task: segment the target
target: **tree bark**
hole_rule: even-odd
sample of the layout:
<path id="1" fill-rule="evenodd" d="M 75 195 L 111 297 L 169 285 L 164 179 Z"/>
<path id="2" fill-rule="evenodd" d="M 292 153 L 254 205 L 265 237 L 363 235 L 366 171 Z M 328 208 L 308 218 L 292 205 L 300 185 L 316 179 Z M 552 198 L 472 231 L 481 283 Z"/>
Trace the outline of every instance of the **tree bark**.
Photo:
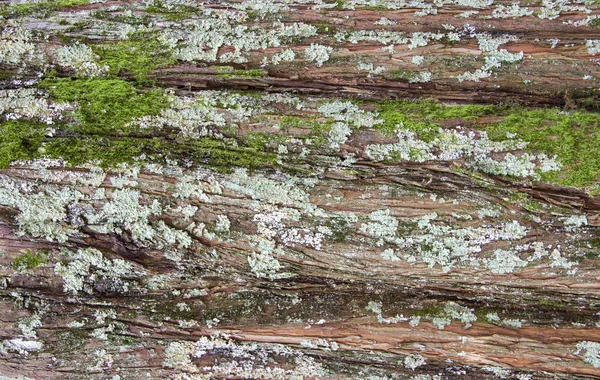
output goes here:
<path id="1" fill-rule="evenodd" d="M 118 126 L 88 128 L 86 108 L 96 100 L 82 97 L 65 108 L 31 161 L 19 156 L 0 175 L 0 376 L 35 378 L 311 379 L 600 378 L 600 255 L 598 178 L 584 186 L 566 186 L 562 181 L 581 161 L 549 182 L 539 176 L 542 159 L 534 162 L 530 175 L 514 176 L 486 170 L 476 151 L 489 146 L 485 128 L 522 109 L 547 111 L 558 106 L 564 114 L 597 115 L 599 67 L 594 47 L 600 33 L 594 26 L 599 5 L 563 4 L 558 18 L 538 18 L 549 4 L 519 4 L 533 13 L 521 17 L 497 18 L 499 2 L 476 8 L 464 4 L 411 4 L 398 9 L 344 3 L 271 2 L 243 7 L 244 2 L 180 2 L 188 4 L 110 1 L 22 12 L 15 4 L 5 6 L 4 31 L 17 27 L 30 30 L 35 51 L 47 54 L 39 63 L 30 57 L 18 64 L 0 60 L 3 93 L 30 88 L 43 90 L 48 102 L 60 103 L 55 85 L 64 77 L 79 81 L 109 80 L 134 85 L 136 95 L 156 89 L 170 91 L 171 105 L 146 117 L 134 114 Z M 126 24 L 156 43 L 168 32 L 193 34 L 193 23 L 220 17 L 249 31 L 278 29 L 280 24 L 304 23 L 318 27 L 316 35 L 281 39 L 281 45 L 245 51 L 247 63 L 184 59 L 177 51 L 193 43 L 181 37 L 169 64 L 142 63 L 151 68 L 141 80 L 133 65 L 89 79 L 82 66 L 65 64 L 58 46 L 114 46 Z M 417 123 L 402 113 L 392 134 L 377 129 L 387 121 L 383 104 L 406 99 L 434 99 L 435 107 L 495 106 L 493 111 L 445 117 L 423 115 L 420 121 L 434 124 L 439 137 L 429 138 L 397 132 Z M 119 142 L 139 142 L 143 149 L 124 165 L 105 165 L 90 156 L 87 164 L 51 156 L 51 143 L 74 136 L 98 143 L 94 154 Z M 350 33 L 373 30 L 406 34 L 408 42 L 396 45 L 372 40 L 350 41 Z M 485 152 L 496 163 L 537 153 L 512 142 L 504 148 Z M 471 137 L 456 156 L 446 157 L 441 136 Z M 320 65 L 305 52 L 315 44 L 332 47 L 327 61 Z M 21 108 L 0 107 L 3 128 L 11 124 L 11 112 L 34 123 Z M 457 81 L 459 75 L 488 65 L 489 77 Z M 289 47 L 297 58 L 275 65 L 271 58 Z M 484 37 L 506 39 L 493 49 L 482 47 Z M 484 58 L 516 53 L 497 67 Z M 115 63 L 101 53 L 94 61 L 98 66 Z M 232 45 L 218 46 L 218 56 L 236 51 Z M 348 127 L 348 134 L 334 135 L 336 123 Z M 417 44 L 418 33 L 431 33 L 424 45 Z M 235 6 L 247 18 L 233 23 Z M 384 159 L 375 158 L 379 146 L 390 154 Z M 32 137 L 20 141 L 20 149 L 36 142 Z M 281 9 L 262 14 L 260 4 Z M 415 12 L 436 8 L 436 12 L 417 17 Z M 407 143 L 409 158 L 402 156 L 401 143 Z M 129 145 L 116 152 L 126 158 Z M 334 103 L 338 113 L 322 108 Z M 203 105 L 190 109 L 191 98 Z M 550 116 L 541 123 L 551 129 Z M 461 38 L 449 41 L 452 30 Z"/>

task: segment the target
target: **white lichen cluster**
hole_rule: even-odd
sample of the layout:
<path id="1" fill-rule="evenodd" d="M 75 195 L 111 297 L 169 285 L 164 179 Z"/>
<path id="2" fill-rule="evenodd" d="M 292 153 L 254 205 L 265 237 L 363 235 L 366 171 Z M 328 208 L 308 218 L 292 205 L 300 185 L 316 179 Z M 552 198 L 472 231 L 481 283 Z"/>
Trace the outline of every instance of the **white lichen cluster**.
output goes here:
<path id="1" fill-rule="evenodd" d="M 571 215 L 571 216 L 564 218 L 563 221 L 566 228 L 569 232 L 573 232 L 574 231 L 578 228 L 588 225 L 588 220 L 586 215 Z"/>
<path id="2" fill-rule="evenodd" d="M 432 79 L 432 73 L 428 71 L 420 71 L 422 72 L 415 73 L 409 77 L 408 82 L 411 83 L 426 83 L 431 81 Z"/>
<path id="3" fill-rule="evenodd" d="M 13 339 L 7 339 L 2 341 L 2 346 L 3 344 L 5 350 L 15 352 L 21 355 L 27 355 L 32 352 L 40 351 L 43 347 L 43 343 L 39 341 L 33 340 L 25 340 L 21 338 L 15 338 Z"/>
<path id="4" fill-rule="evenodd" d="M 600 52 L 600 40 L 586 40 L 586 45 L 588 53 L 592 55 L 595 55 Z"/>
<path id="5" fill-rule="evenodd" d="M 131 264 L 119 258 L 113 259 L 108 259 L 99 251 L 93 248 L 86 248 L 80 249 L 75 252 L 64 250 L 63 253 L 68 260 L 64 263 L 60 262 L 56 263 L 54 270 L 56 274 L 62 278 L 65 292 L 75 294 L 82 292 L 90 294 L 94 293 L 94 284 L 98 281 L 103 280 L 110 285 L 111 290 L 118 292 L 124 293 L 128 292 L 130 284 L 125 278 L 137 277 Z"/>
<path id="6" fill-rule="evenodd" d="M 520 62 L 523 58 L 523 52 L 513 53 L 508 52 L 506 49 L 499 49 L 500 46 L 509 42 L 518 40 L 517 36 L 507 35 L 499 37 L 493 37 L 486 33 L 477 33 L 476 37 L 478 41 L 481 52 L 486 54 L 484 58 L 485 64 L 480 68 L 472 72 L 466 72 L 456 77 L 459 82 L 468 81 L 473 81 L 477 82 L 481 79 L 489 77 L 496 71 L 501 68 L 503 63 L 513 63 Z"/>
<path id="7" fill-rule="evenodd" d="M 406 33 L 386 30 L 357 30 L 359 31 L 344 32 L 340 31 L 335 33 L 334 37 L 338 43 L 348 42 L 353 44 L 357 44 L 362 41 L 375 42 L 388 46 L 396 45 L 400 45 L 408 43 L 408 39 L 405 34 Z"/>
<path id="8" fill-rule="evenodd" d="M 363 110 L 355 104 L 350 101 L 335 101 L 331 102 L 328 102 L 321 105 L 316 110 L 325 116 L 334 120 L 335 121 L 344 122 L 356 128 L 370 128 L 382 122 L 382 120 L 378 119 L 378 114 L 374 112 L 370 112 Z"/>
<path id="9" fill-rule="evenodd" d="M 406 322 L 410 320 L 410 319 L 401 315 L 396 314 L 395 316 L 391 317 L 383 317 L 382 310 L 382 303 L 378 301 L 369 301 L 365 309 L 373 312 L 376 316 L 378 323 L 387 324 L 396 324 L 402 322 Z"/>
<path id="10" fill-rule="evenodd" d="M 250 27 L 225 18 L 212 18 L 201 20 L 192 24 L 190 32 L 182 32 L 178 30 L 163 30 L 161 39 L 174 48 L 174 57 L 184 61 L 226 62 L 243 63 L 247 62 L 247 54 L 255 50 L 279 47 L 294 39 L 301 39 L 315 36 L 317 29 L 312 25 L 301 23 L 286 24 L 280 23 L 275 23 L 272 29 L 266 29 L 258 26 Z M 225 52 L 219 55 L 219 50 L 225 47 L 230 47 L 235 50 Z"/>
<path id="11" fill-rule="evenodd" d="M 163 8 L 170 11 L 176 10 L 185 7 L 196 7 L 197 3 L 192 0 L 143 0 L 142 3 L 146 8 L 151 7 Z"/>
<path id="12" fill-rule="evenodd" d="M 14 90 L 0 90 L 0 115 L 7 120 L 15 120 L 24 118 L 29 119 L 36 119 L 49 124 L 54 124 L 62 118 L 64 112 L 72 110 L 74 106 L 68 103 L 54 103 L 47 100 L 47 95 L 38 90 L 31 88 L 22 88 Z"/>
<path id="13" fill-rule="evenodd" d="M 584 5 L 578 5 L 586 1 L 561 0 L 547 0 L 542 2 L 542 7 L 538 13 L 537 16 L 542 19 L 546 19 L 551 20 L 558 18 L 562 12 L 578 12 L 591 13 L 592 10 Z"/>
<path id="14" fill-rule="evenodd" d="M 102 233 L 116 233 L 120 234 L 124 230 L 129 231 L 133 239 L 138 242 L 150 241 L 154 241 L 160 244 L 161 240 L 177 242 L 180 247 L 187 247 L 191 244 L 191 240 L 188 234 L 183 231 L 176 231 L 165 225 L 163 221 L 159 221 L 154 227 L 150 224 L 149 220 L 152 215 L 160 215 L 162 212 L 162 208 L 159 202 L 155 200 L 149 205 L 140 204 L 140 191 L 132 189 L 125 188 L 112 191 L 110 197 L 110 201 L 104 204 L 100 210 L 92 210 L 85 215 L 90 227 L 96 231 Z"/>
<path id="15" fill-rule="evenodd" d="M 397 25 L 397 22 L 389 19 L 385 17 L 381 17 L 378 21 L 374 22 L 375 25 L 386 26 Z"/>
<path id="16" fill-rule="evenodd" d="M 42 325 L 41 319 L 39 315 L 35 314 L 30 317 L 20 318 L 17 323 L 17 327 L 21 330 L 22 335 L 26 338 L 33 338 L 33 339 L 37 338 L 36 328 L 41 327 Z"/>
<path id="17" fill-rule="evenodd" d="M 509 327 L 519 329 L 517 328 L 522 328 L 522 326 L 525 321 L 517 319 L 509 318 L 501 319 L 498 314 L 494 312 L 489 312 L 486 316 L 487 321 L 494 324 L 501 324 Z"/>
<path id="18" fill-rule="evenodd" d="M 275 245 L 273 241 L 268 239 L 255 239 L 255 247 L 260 251 L 256 252 L 252 252 L 247 259 L 251 272 L 260 278 L 271 278 L 269 279 L 281 278 L 281 275 L 278 273 L 282 266 L 278 260 L 272 256 L 275 251 Z"/>
<path id="19" fill-rule="evenodd" d="M 198 91 L 193 97 L 180 97 L 172 94 L 168 95 L 169 106 L 161 111 L 160 115 L 154 116 L 144 116 L 133 121 L 130 123 L 144 129 L 154 128 L 152 129 L 173 128 L 179 131 L 183 137 L 193 138 L 210 137 L 218 139 L 222 139 L 221 129 L 225 127 L 237 127 L 240 123 L 247 122 L 251 117 L 260 115 L 270 112 L 269 104 L 278 101 L 284 101 L 291 102 L 301 107 L 299 99 L 281 97 L 277 99 L 273 96 L 261 98 L 254 97 L 227 91 L 207 91 Z"/>
<path id="20" fill-rule="evenodd" d="M 106 65 L 101 65 L 96 62 L 99 57 L 93 53 L 91 48 L 84 44 L 77 44 L 70 46 L 61 46 L 55 50 L 55 63 L 62 67 L 73 69 L 77 75 L 92 77 L 101 76 L 107 73 L 110 68 Z"/>
<path id="21" fill-rule="evenodd" d="M 34 237 L 43 237 L 50 241 L 66 242 L 70 233 L 76 233 L 76 228 L 67 223 L 67 207 L 75 204 L 85 197 L 82 193 L 67 187 L 47 186 L 40 192 L 30 183 L 14 181 L 5 177 L 0 177 L 0 204 L 19 211 L 15 219 L 19 227 L 18 233 L 22 235 L 27 234 Z"/>
<path id="22" fill-rule="evenodd" d="M 251 11 L 262 17 L 264 17 L 268 15 L 273 16 L 278 14 L 289 10 L 288 6 L 283 2 L 259 0 L 247 0 L 237 4 L 233 4 L 233 7 L 237 9 L 247 11 Z"/>
<path id="23" fill-rule="evenodd" d="M 379 66 L 375 67 L 374 66 L 372 62 L 365 63 L 361 61 L 356 68 L 356 70 L 361 71 L 366 71 L 370 74 L 367 76 L 371 77 L 375 75 L 379 75 L 387 69 L 383 66 Z"/>
<path id="24" fill-rule="evenodd" d="M 435 212 L 419 218 L 405 218 L 399 219 L 392 216 L 388 210 L 377 210 L 369 215 L 369 220 L 360 225 L 359 231 L 375 240 L 375 246 L 386 247 L 380 254 L 382 259 L 397 262 L 401 261 L 425 263 L 432 268 L 439 265 L 444 273 L 456 266 L 462 266 L 474 268 L 485 268 L 495 274 L 504 274 L 511 273 L 520 268 L 540 262 L 547 262 L 550 268 L 568 269 L 570 274 L 576 273 L 572 268 L 574 264 L 557 249 L 539 242 L 524 244 L 510 244 L 510 242 L 518 242 L 527 236 L 528 229 L 516 221 L 480 226 L 471 226 L 459 228 L 451 227 L 451 222 L 446 223 L 439 221 L 439 217 Z M 499 248 L 488 254 L 483 254 L 486 245 L 493 242 L 504 242 L 510 245 L 505 248 Z M 417 225 L 410 234 L 401 233 L 401 224 Z"/>
<path id="25" fill-rule="evenodd" d="M 274 54 L 271 58 L 270 63 L 274 65 L 278 65 L 282 62 L 292 62 L 296 58 L 296 54 L 293 50 L 288 48 Z"/>
<path id="26" fill-rule="evenodd" d="M 428 45 L 430 41 L 438 41 L 446 37 L 453 41 L 456 37 L 455 32 L 443 33 L 419 32 L 415 32 L 409 37 L 403 32 L 384 30 L 360 30 L 348 32 L 340 31 L 336 33 L 334 37 L 338 43 L 348 42 L 352 44 L 357 44 L 363 41 L 376 42 L 386 46 L 390 53 L 395 53 L 394 46 L 401 45 L 407 44 L 407 48 L 411 50 Z"/>
<path id="27" fill-rule="evenodd" d="M 275 205 L 280 204 L 284 206 L 297 206 L 303 208 L 310 207 L 309 195 L 299 186 L 298 179 L 291 177 L 286 181 L 277 181 L 266 177 L 260 174 L 250 175 L 246 169 L 241 168 L 237 168 L 229 179 L 223 183 L 223 186 L 235 192 L 249 196 L 253 199 Z"/>
<path id="28" fill-rule="evenodd" d="M 304 55 L 306 59 L 310 62 L 315 62 L 316 67 L 322 67 L 323 63 L 329 60 L 330 55 L 333 50 L 333 48 L 329 46 L 325 46 L 320 44 L 314 43 L 310 43 L 312 44 L 303 51 Z"/>
<path id="29" fill-rule="evenodd" d="M 532 15 L 533 11 L 526 7 L 522 8 L 518 3 L 513 3 L 509 6 L 503 5 L 498 5 L 492 12 L 492 18 L 518 18 Z"/>
<path id="30" fill-rule="evenodd" d="M 431 321 L 433 325 L 442 330 L 447 326 L 451 324 L 454 319 L 463 323 L 463 327 L 467 329 L 471 327 L 473 322 L 478 321 L 472 309 L 466 307 L 452 301 L 449 302 L 445 303 L 443 309 L 438 311 L 433 314 L 424 316 L 421 318 Z"/>
<path id="31" fill-rule="evenodd" d="M 339 349 L 339 345 L 334 341 L 329 341 L 325 339 L 317 339 L 315 340 L 308 339 L 300 341 L 301 347 L 326 351 L 336 351 Z"/>
<path id="32" fill-rule="evenodd" d="M 497 378 L 503 379 L 508 377 L 511 373 L 511 371 L 505 368 L 497 366 L 484 366 L 480 368 L 483 370 L 491 373 Z"/>
<path id="33" fill-rule="evenodd" d="M 276 238 L 287 246 L 293 247 L 299 245 L 310 247 L 320 251 L 324 235 L 319 232 L 314 233 L 310 230 L 305 228 L 288 227 L 283 223 L 284 217 L 293 220 L 298 220 L 298 213 L 291 210 L 281 210 L 276 212 L 266 213 L 261 213 L 254 215 L 253 220 L 256 224 L 257 228 L 257 233 L 265 238 L 272 239 Z"/>
<path id="34" fill-rule="evenodd" d="M 326 378 L 328 373 L 321 364 L 311 357 L 306 355 L 300 350 L 279 344 L 251 343 L 238 343 L 223 335 L 216 335 L 209 337 L 202 337 L 196 342 L 170 342 L 165 351 L 164 367 L 188 373 L 209 373 L 213 376 L 230 378 L 281 379 L 301 380 L 307 378 Z M 201 358 L 212 362 L 212 364 L 204 364 L 201 368 L 195 365 L 191 360 Z M 213 362 L 210 355 L 218 354 L 219 360 Z M 330 350 L 332 343 L 328 343 Z"/>
<path id="35" fill-rule="evenodd" d="M 329 148 L 335 151 L 339 151 L 341 145 L 344 144 L 352 133 L 352 129 L 371 128 L 375 125 L 383 122 L 378 119 L 376 113 L 364 111 L 350 101 L 335 101 L 320 105 L 317 110 L 326 117 L 334 121 L 328 133 L 328 138 Z"/>
<path id="36" fill-rule="evenodd" d="M 0 34 L 0 64 L 17 65 L 31 61 L 35 54 L 35 45 L 29 41 L 30 35 L 28 31 L 24 29 L 16 27 L 5 27 Z"/>
<path id="37" fill-rule="evenodd" d="M 404 359 L 404 366 L 408 369 L 414 370 L 417 368 L 426 364 L 426 360 L 425 359 L 422 355 L 416 354 L 410 354 L 412 355 L 407 355 Z"/>
<path id="38" fill-rule="evenodd" d="M 585 362 L 592 365 L 595 368 L 600 368 L 600 343 L 591 341 L 582 341 L 576 344 L 577 352 L 576 350 L 575 354 L 580 354 L 583 350 L 583 357 Z"/>
<path id="39" fill-rule="evenodd" d="M 390 144 L 373 144 L 366 147 L 365 152 L 369 158 L 375 161 L 394 160 L 423 162 L 435 160 L 441 161 L 464 160 L 466 166 L 489 174 L 514 176 L 524 178 L 528 177 L 539 178 L 539 173 L 560 170 L 561 166 L 555 157 L 551 158 L 543 153 L 538 154 L 524 153 L 516 155 L 509 151 L 522 150 L 527 146 L 526 142 L 518 139 L 508 138 L 503 141 L 496 141 L 489 139 L 486 132 L 463 131 L 459 126 L 455 130 L 439 129 L 437 138 L 429 142 L 422 141 L 412 130 L 402 128 L 404 125 L 398 125 L 397 134 L 399 142 Z M 503 153 L 499 159 L 497 153 Z"/>
<path id="40" fill-rule="evenodd" d="M 397 235 L 399 222 L 395 217 L 391 216 L 389 210 L 376 210 L 369 215 L 370 222 L 362 223 L 360 229 L 361 232 L 372 236 L 381 237 L 393 237 Z"/>

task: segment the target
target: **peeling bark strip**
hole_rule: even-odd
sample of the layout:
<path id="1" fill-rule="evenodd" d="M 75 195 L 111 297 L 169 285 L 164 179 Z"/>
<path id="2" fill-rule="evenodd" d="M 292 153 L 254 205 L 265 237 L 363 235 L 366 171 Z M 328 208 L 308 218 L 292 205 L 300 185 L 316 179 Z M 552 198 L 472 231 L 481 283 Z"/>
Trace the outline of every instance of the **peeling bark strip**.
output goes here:
<path id="1" fill-rule="evenodd" d="M 600 120 L 597 83 L 600 77 L 600 11 L 596 1 L 510 2 L 489 0 L 379 1 L 363 0 L 317 1 L 64 0 L 2 2 L 0 15 L 0 377 L 43 379 L 449 379 L 468 378 L 553 379 L 600 378 Z"/>

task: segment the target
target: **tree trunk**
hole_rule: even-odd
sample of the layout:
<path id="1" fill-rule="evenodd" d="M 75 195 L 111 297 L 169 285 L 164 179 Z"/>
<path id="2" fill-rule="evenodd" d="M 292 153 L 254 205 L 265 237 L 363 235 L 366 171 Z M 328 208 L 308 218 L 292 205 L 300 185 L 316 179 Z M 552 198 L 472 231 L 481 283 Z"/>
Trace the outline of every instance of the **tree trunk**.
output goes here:
<path id="1" fill-rule="evenodd" d="M 596 3 L 468 2 L 401 3 L 393 1 L 283 2 L 205 2 L 164 0 L 139 2 L 101 1 L 14 2 L 0 6 L 4 24 L 0 52 L 0 165 L 0 294 L 0 376 L 34 378 L 313 379 L 600 378 L 600 171 L 598 95 L 600 36 Z"/>

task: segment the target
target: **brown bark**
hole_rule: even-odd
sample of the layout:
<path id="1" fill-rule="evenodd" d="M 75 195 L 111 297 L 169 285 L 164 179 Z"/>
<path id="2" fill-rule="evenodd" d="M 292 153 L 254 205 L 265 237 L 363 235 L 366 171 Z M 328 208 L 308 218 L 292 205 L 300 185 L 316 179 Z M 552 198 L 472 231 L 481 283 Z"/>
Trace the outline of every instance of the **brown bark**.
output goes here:
<path id="1" fill-rule="evenodd" d="M 325 147 L 303 155 L 290 146 L 283 161 L 250 169 L 246 178 L 198 160 L 162 174 L 143 168 L 131 184 L 117 185 L 126 170 L 110 169 L 98 187 L 72 178 L 93 173 L 88 167 L 14 165 L 0 171 L 2 184 L 16 182 L 15 191 L 34 203 L 37 191 L 48 196 L 45 203 L 59 197 L 52 189 L 79 191 L 85 196 L 61 206 L 66 216 L 42 221 L 69 235 L 63 243 L 29 231 L 20 218 L 25 206 L 0 205 L 0 375 L 44 378 L 201 378 L 361 378 L 396 379 L 422 375 L 426 378 L 600 378 L 600 360 L 592 348 L 580 349 L 582 342 L 599 344 L 600 266 L 599 255 L 600 196 L 583 189 L 460 170 L 462 161 L 374 162 L 365 152 L 369 144 L 395 143 L 398 139 L 364 128 L 353 133 L 336 153 Z M 468 22 L 481 33 L 518 35 L 519 40 L 501 45 L 511 53 L 524 52 L 525 61 L 508 65 L 478 82 L 458 82 L 455 76 L 478 67 L 468 60 L 482 57 L 475 38 L 448 45 L 435 40 L 417 52 L 397 45 L 398 53 L 386 54 L 378 42 L 336 43 L 331 32 L 291 45 L 300 51 L 314 43 L 336 46 L 330 63 L 318 68 L 299 61 L 267 67 L 261 77 L 223 76 L 214 62 L 183 63 L 154 69 L 149 77 L 159 86 L 190 96 L 201 90 L 249 90 L 265 93 L 291 93 L 313 103 L 350 99 L 376 100 L 430 98 L 453 104 L 518 104 L 526 106 L 598 109 L 597 85 L 583 79 L 584 75 L 600 76 L 598 60 L 586 50 L 585 40 L 600 39 L 599 29 L 529 16 L 516 19 L 487 19 L 493 8 L 488 7 Z M 346 31 L 370 29 L 383 16 L 398 23 L 383 30 L 439 33 L 445 24 L 456 24 L 463 7 L 440 8 L 437 15 L 415 18 L 413 8 L 383 12 L 371 9 L 318 11 L 298 3 L 282 16 L 282 21 L 320 24 Z M 164 234 L 151 240 L 136 239 L 131 220 L 104 230 L 89 216 L 107 209 L 108 197 L 93 198 L 99 188 L 112 196 L 123 188 L 140 192 L 139 208 L 159 202 L 163 214 L 148 212 L 144 225 L 190 236 L 188 247 Z M 240 121 L 235 130 L 221 130 L 231 152 L 252 133 L 268 133 L 281 137 L 306 137 L 308 127 L 300 125 L 274 131 L 273 124 L 287 116 L 320 121 L 316 111 L 277 104 L 278 110 L 264 117 L 269 121 Z M 84 262 L 75 252 L 95 248 L 113 265 L 122 259 L 134 269 L 117 277 L 96 262 L 72 276 L 82 283 L 78 292 L 70 291 L 61 267 Z M 424 70 L 410 62 L 416 54 L 433 59 L 426 69 L 434 74 L 430 83 L 413 83 L 386 74 L 372 77 L 355 69 L 359 60 L 387 66 L 386 72 Z M 450 237 L 481 249 L 449 268 L 420 259 L 438 241 L 451 246 Z M 282 265 L 269 276 L 254 268 L 250 261 L 266 241 L 273 244 L 269 257 Z M 487 265 L 498 251 L 522 248 L 512 270 L 498 271 Z M 377 222 L 372 213 L 386 209 L 398 223 L 393 234 L 369 232 L 368 224 Z M 408 248 L 397 248 L 426 234 L 418 219 L 436 213 L 436 228 L 446 231 Z M 230 64 L 238 70 L 261 69 L 261 60 L 283 49 L 270 47 L 251 56 L 248 64 Z M 192 182 L 210 201 L 196 194 L 185 198 L 174 194 L 184 175 L 195 175 Z M 110 39 L 87 27 L 61 37 L 74 36 L 89 43 Z M 33 251 L 45 255 L 45 261 L 21 270 L 17 261 Z M 285 227 L 261 226 L 259 216 L 279 212 Z M 498 236 L 514 222 L 527 230 L 516 238 Z M 4 70 L 12 78 L 27 78 L 36 70 L 32 67 Z M 102 9 L 105 5 L 91 4 L 64 10 L 65 19 L 77 11 Z M 43 343 L 40 349 L 19 349 L 13 339 Z M 565 221 L 573 215 L 586 217 L 587 224 L 572 227 Z M 538 242 L 548 251 L 542 258 L 528 260 Z M 550 254 L 560 248 L 570 262 L 561 266 Z M 141 131 L 135 139 L 168 138 L 165 134 Z M 23 23 L 44 30 L 43 19 L 24 19 Z M 588 15 L 574 11 L 561 17 L 580 21 Z M 330 231 L 318 244 L 311 241 L 324 226 Z M 452 317 L 452 305 L 459 305 L 468 317 Z M 384 250 L 393 248 L 401 257 L 396 260 L 382 256 Z M 21 82 L 5 80 L 0 89 L 18 88 Z M 231 226 L 220 230 L 218 216 L 227 216 Z M 270 28 L 271 23 L 257 18 L 246 23 Z M 347 153 L 355 153 L 356 163 L 341 165 Z M 21 325 L 36 319 L 42 322 L 31 331 Z M 205 1 L 215 9 L 229 9 L 229 5 Z M 561 43 L 552 49 L 546 40 L 560 37 Z M 43 46 L 62 43 L 54 34 Z M 182 210 L 185 206 L 197 207 L 190 217 Z M 133 73 L 121 72 L 120 77 L 133 81 Z M 58 75 L 77 76 L 64 67 Z M 352 213 L 356 219 L 345 222 L 342 216 Z M 128 6 L 128 2 L 110 1 L 106 4 Z M 599 5 L 589 5 L 595 16 Z M 203 222 L 205 232 L 194 231 Z M 48 29 L 59 24 L 52 18 Z"/>

